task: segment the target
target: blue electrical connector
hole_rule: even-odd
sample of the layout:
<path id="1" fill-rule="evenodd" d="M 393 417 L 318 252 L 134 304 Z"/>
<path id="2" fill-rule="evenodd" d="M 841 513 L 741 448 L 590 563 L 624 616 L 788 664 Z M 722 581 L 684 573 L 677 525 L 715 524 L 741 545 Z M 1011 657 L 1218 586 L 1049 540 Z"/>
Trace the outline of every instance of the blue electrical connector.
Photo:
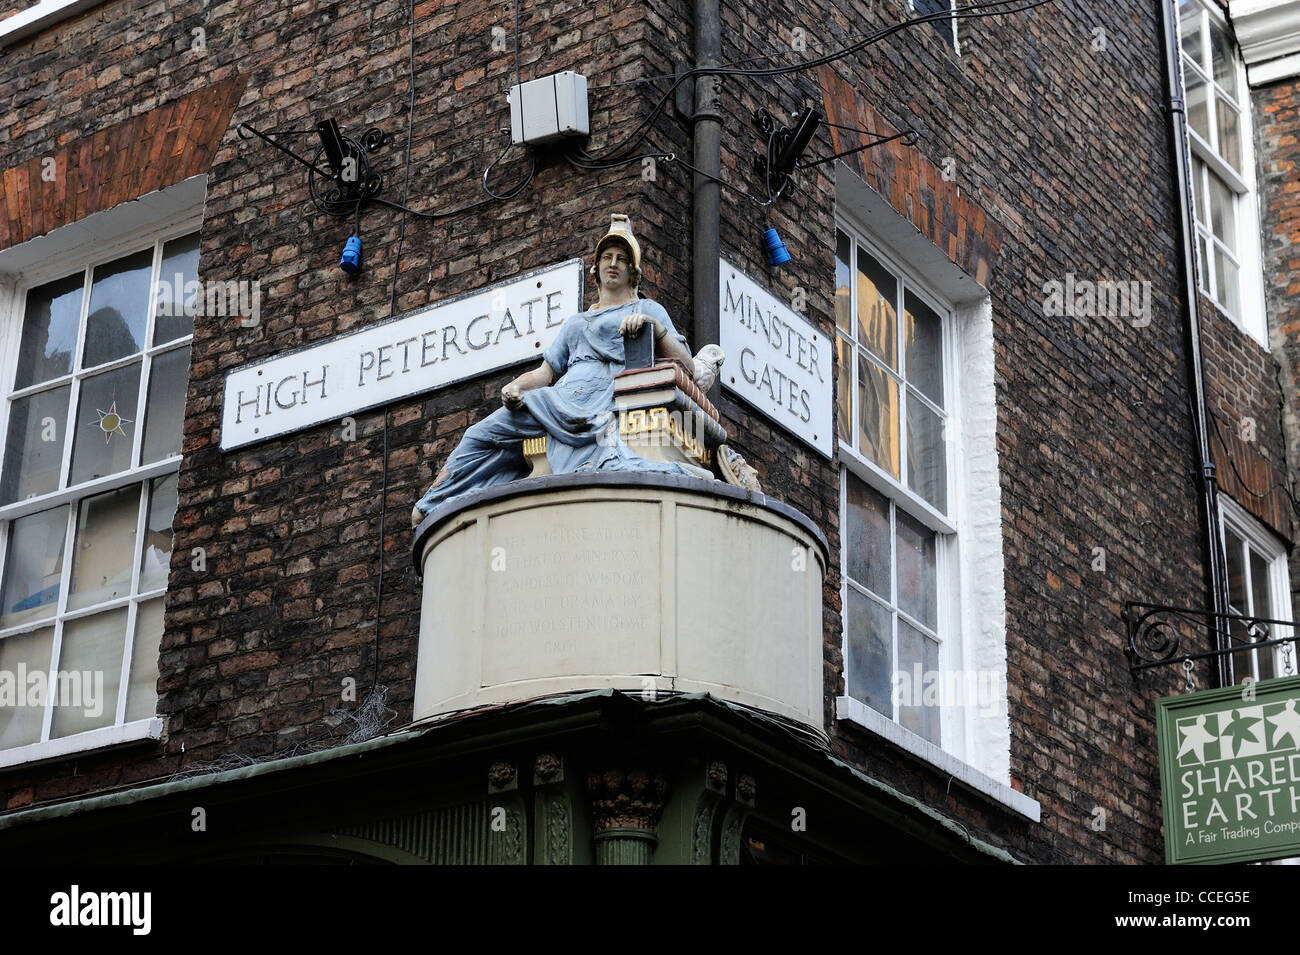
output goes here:
<path id="1" fill-rule="evenodd" d="M 776 267 L 788 263 L 792 258 L 774 227 L 770 227 L 764 231 L 763 239 L 769 266 Z"/>
<path id="2" fill-rule="evenodd" d="M 357 272 L 361 265 L 361 241 L 359 235 L 353 235 L 347 239 L 339 265 L 342 270 L 349 274 Z"/>

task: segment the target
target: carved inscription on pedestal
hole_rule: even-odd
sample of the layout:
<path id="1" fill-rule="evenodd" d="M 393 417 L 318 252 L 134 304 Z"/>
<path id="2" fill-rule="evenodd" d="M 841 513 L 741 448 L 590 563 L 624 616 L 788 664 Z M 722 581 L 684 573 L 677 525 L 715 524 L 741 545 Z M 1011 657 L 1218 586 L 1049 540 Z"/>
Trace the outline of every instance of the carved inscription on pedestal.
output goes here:
<path id="1" fill-rule="evenodd" d="M 493 564 L 487 574 L 483 661 L 483 685 L 527 679 L 584 674 L 631 674 L 659 672 L 660 595 L 657 588 L 660 557 L 660 517 L 658 504 L 637 502 L 620 505 L 617 522 L 612 524 L 609 504 L 582 503 L 548 508 L 544 519 L 535 509 L 493 517 L 487 533 Z"/>

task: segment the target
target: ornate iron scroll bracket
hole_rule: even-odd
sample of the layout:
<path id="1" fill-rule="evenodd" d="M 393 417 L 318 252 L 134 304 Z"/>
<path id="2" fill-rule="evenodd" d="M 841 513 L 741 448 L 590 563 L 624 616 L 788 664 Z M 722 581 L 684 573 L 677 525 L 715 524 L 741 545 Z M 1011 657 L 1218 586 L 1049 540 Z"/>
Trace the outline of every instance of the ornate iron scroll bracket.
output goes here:
<path id="1" fill-rule="evenodd" d="M 1121 615 L 1127 625 L 1128 644 L 1126 648 L 1131 673 L 1166 665 L 1211 658 L 1287 644 L 1300 650 L 1300 635 L 1295 635 L 1295 622 L 1235 614 L 1223 614 L 1201 609 L 1150 604 L 1128 601 Z M 1181 649 L 1182 638 L 1177 625 L 1180 620 L 1202 623 L 1234 622 L 1242 625 L 1253 641 L 1236 646 L 1192 653 Z M 1275 627 L 1292 630 L 1293 636 L 1271 637 Z"/>

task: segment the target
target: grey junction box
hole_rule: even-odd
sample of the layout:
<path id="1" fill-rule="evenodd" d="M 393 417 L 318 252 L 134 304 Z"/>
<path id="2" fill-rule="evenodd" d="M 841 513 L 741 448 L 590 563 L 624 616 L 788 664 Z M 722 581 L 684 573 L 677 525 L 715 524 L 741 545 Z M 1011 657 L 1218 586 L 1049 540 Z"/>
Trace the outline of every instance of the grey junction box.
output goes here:
<path id="1" fill-rule="evenodd" d="M 564 71 L 511 87 L 508 98 L 510 104 L 512 143 L 544 144 L 569 137 L 586 136 L 589 132 L 587 93 L 587 78 L 582 74 L 571 71 Z"/>

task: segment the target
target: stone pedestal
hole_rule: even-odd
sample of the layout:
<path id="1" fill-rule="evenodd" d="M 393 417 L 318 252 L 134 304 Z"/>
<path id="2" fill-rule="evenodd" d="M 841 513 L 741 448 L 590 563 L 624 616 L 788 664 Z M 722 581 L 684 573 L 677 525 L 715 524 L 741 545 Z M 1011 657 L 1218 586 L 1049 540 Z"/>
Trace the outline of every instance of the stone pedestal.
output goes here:
<path id="1" fill-rule="evenodd" d="M 799 721 L 822 733 L 822 590 L 827 550 L 821 534 L 805 516 L 760 494 L 717 482 L 656 474 L 596 472 L 528 479 L 467 495 L 434 511 L 417 530 L 413 558 L 423 573 L 423 598 L 414 710 L 415 720 L 466 708 L 610 686 L 651 695 L 661 691 L 702 692 Z"/>

